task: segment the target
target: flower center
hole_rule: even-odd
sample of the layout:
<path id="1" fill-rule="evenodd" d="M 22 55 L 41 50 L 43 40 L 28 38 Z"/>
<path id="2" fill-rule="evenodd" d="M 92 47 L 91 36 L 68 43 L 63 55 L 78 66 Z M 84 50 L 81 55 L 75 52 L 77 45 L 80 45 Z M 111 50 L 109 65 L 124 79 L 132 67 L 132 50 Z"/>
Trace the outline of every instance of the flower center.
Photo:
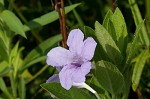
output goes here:
<path id="1" fill-rule="evenodd" d="M 81 67 L 81 66 L 84 62 L 81 56 L 80 58 L 80 55 L 76 55 L 78 54 L 74 55 L 73 60 L 73 62 L 71 64 L 77 67 Z"/>
<path id="2" fill-rule="evenodd" d="M 81 64 L 77 63 L 70 63 L 73 65 L 77 67 L 81 67 Z"/>

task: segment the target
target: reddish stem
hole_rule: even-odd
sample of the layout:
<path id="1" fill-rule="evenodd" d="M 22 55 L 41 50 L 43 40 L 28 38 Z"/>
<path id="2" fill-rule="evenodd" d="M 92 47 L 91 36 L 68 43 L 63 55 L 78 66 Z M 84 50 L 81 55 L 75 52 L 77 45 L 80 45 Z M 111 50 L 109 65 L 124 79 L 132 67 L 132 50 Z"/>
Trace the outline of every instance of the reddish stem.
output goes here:
<path id="1" fill-rule="evenodd" d="M 64 2 L 65 1 L 61 0 L 61 4 L 62 12 L 62 24 L 63 34 L 62 32 L 63 36 L 63 39 L 64 47 L 67 48 L 67 43 L 66 45 L 67 39 L 66 27 L 65 20 L 65 15 Z"/>
<path id="2" fill-rule="evenodd" d="M 112 10 L 114 12 L 116 7 L 116 3 L 115 5 L 116 1 L 117 0 L 111 0 Z"/>
<path id="3" fill-rule="evenodd" d="M 67 43 L 66 45 L 67 37 L 66 29 L 65 18 L 65 13 L 64 4 L 63 0 L 60 1 L 62 2 L 58 2 L 57 0 L 55 0 L 55 8 L 58 13 L 59 16 L 60 28 L 62 35 L 62 43 L 64 48 L 67 48 Z M 59 5 L 61 5 L 62 11 L 62 13 L 61 13 Z"/>

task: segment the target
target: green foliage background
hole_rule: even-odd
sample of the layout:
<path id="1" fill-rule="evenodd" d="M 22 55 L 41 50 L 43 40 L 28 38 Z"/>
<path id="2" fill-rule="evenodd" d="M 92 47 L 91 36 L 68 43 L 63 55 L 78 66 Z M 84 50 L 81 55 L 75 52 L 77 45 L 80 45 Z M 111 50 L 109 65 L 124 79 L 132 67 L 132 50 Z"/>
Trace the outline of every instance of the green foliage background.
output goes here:
<path id="1" fill-rule="evenodd" d="M 7 35 L 0 35 L 1 39 L 0 40 L 0 84 L 3 86 L 0 86 L 0 98 L 13 99 L 10 97 L 20 97 L 20 99 L 50 99 L 50 94 L 41 88 L 47 85 L 39 86 L 42 84 L 52 75 L 57 72 L 55 68 L 46 65 L 45 61 L 46 57 L 46 53 L 52 48 L 60 44 L 61 39 L 59 22 L 57 13 L 54 8 L 53 3 L 49 0 L 0 0 L 0 30 L 1 34 L 5 33 Z M 124 61 L 128 60 L 131 64 L 134 73 L 133 74 L 132 81 L 135 85 L 130 86 L 129 99 L 135 99 L 141 94 L 144 99 L 148 99 L 150 96 L 150 58 L 149 50 L 150 28 L 150 10 L 149 12 L 150 0 L 84 0 L 64 0 L 67 7 L 65 10 L 67 14 L 66 13 L 66 18 L 67 32 L 75 28 L 80 28 L 84 31 L 86 36 L 93 36 L 93 31 L 92 29 L 96 28 L 95 37 L 100 44 L 104 51 L 108 51 L 108 53 L 104 53 L 100 55 L 96 54 L 93 61 L 98 61 L 97 65 L 100 70 L 106 69 L 116 76 L 117 76 L 121 84 L 123 81 L 119 71 L 117 74 L 107 68 L 110 64 L 110 67 L 116 69 L 116 68 L 123 72 L 127 68 L 117 67 L 114 66 L 123 66 Z M 114 37 L 113 34 L 98 34 L 99 30 L 104 30 L 99 23 L 100 23 L 105 27 L 107 31 L 111 33 L 115 33 L 115 30 L 118 31 L 119 23 L 124 23 L 116 20 L 120 20 L 111 18 L 113 25 L 110 22 L 109 26 L 105 24 L 109 18 L 112 14 L 111 10 L 113 10 L 114 5 L 119 8 L 122 13 L 125 20 L 126 25 L 124 35 L 123 39 L 128 34 L 128 40 L 121 41 Z M 102 45 L 109 43 L 114 47 L 120 52 L 115 54 L 108 50 Z M 110 93 L 114 93 L 118 90 L 115 85 L 116 81 L 111 81 L 114 85 Z M 109 90 L 109 89 L 105 82 L 101 82 L 103 78 L 99 76 L 96 76 L 104 86 Z M 92 78 L 92 81 L 87 81 L 94 89 L 94 84 L 95 78 Z M 105 74 L 104 71 L 94 71 L 96 75 L 100 75 Z M 104 38 L 96 38 L 103 36 L 110 39 L 110 41 L 102 42 Z M 79 94 L 78 89 L 72 88 L 71 90 L 75 93 Z M 79 90 L 85 98 L 87 97 L 83 91 L 86 91 L 84 90 Z M 127 56 L 126 52 L 134 52 L 134 54 Z M 98 90 L 101 94 L 104 94 L 100 86 Z M 51 86 L 57 86 L 62 87 L 56 84 L 52 84 Z M 67 92 L 62 89 L 65 93 L 70 94 L 72 93 Z M 140 42 L 138 37 L 135 36 L 140 35 Z M 105 56 L 107 54 L 109 55 L 105 57 L 101 57 L 101 55 Z M 135 93 L 134 89 L 139 88 Z M 77 98 L 79 97 L 73 96 L 69 96 L 72 97 Z M 52 91 L 56 91 L 55 87 Z M 144 33 L 142 36 L 140 32 Z M 129 48 L 130 45 L 134 45 L 133 46 Z M 91 79 L 89 75 L 87 78 Z M 116 15 L 120 14 L 119 11 Z M 113 4 L 112 1 L 116 1 Z M 105 17 L 107 13 L 108 17 Z M 129 42 L 128 46 L 126 42 Z M 107 77 L 110 77 L 109 73 Z M 123 44 L 127 47 L 126 49 Z M 139 6 L 134 6 L 137 4 Z M 145 20 L 143 23 L 143 18 Z M 113 37 L 108 37 L 111 35 Z M 108 99 L 110 98 L 108 94 Z M 115 67 L 111 67 L 112 65 Z M 96 97 L 92 97 L 93 99 Z"/>

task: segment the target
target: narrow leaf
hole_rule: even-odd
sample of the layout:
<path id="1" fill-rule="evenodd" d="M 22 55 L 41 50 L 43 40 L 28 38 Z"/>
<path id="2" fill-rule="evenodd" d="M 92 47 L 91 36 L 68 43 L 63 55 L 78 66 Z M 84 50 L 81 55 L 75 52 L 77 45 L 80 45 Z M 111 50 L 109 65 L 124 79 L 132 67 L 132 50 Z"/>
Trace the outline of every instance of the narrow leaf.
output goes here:
<path id="1" fill-rule="evenodd" d="M 20 69 L 21 71 L 22 73 L 23 71 L 24 70 L 33 64 L 37 63 L 38 62 L 42 61 L 46 59 L 46 55 L 49 50 L 53 47 L 57 45 L 57 44 L 61 39 L 61 35 L 59 35 L 61 34 L 57 35 L 48 39 L 43 42 L 37 47 L 34 49 L 29 53 L 28 54 L 25 58 L 22 64 Z"/>
<path id="2" fill-rule="evenodd" d="M 26 91 L 25 85 L 25 81 L 23 77 L 20 77 L 18 91 L 19 89 L 18 93 L 19 91 L 19 95 L 21 99 L 25 99 Z"/>
<path id="3" fill-rule="evenodd" d="M 135 23 L 136 27 L 138 27 L 138 26 L 143 19 L 142 18 L 140 11 L 136 2 L 136 0 L 128 0 L 129 4 L 131 5 L 131 9 Z M 147 46 L 149 46 L 150 45 L 150 41 L 149 37 L 148 39 L 149 35 L 146 29 L 145 25 L 144 24 L 141 30 L 141 32 L 139 36 L 142 43 L 143 44 Z"/>
<path id="4" fill-rule="evenodd" d="M 23 29 L 23 25 L 17 16 L 12 12 L 8 10 L 5 10 L 1 12 L 0 15 L 0 16 L 4 21 L 11 31 L 15 32 L 15 33 L 20 35 L 26 38 L 26 37 L 25 33 Z"/>
<path id="5" fill-rule="evenodd" d="M 4 81 L 2 77 L 0 77 L 0 87 L 1 91 L 5 94 L 8 99 L 11 99 L 11 95 L 10 95 L 9 91 L 8 91 Z"/>
<path id="6" fill-rule="evenodd" d="M 147 59 L 149 56 L 150 55 L 149 50 L 143 50 L 139 56 L 137 58 L 136 62 L 134 66 L 132 78 L 132 87 L 135 92 L 139 84 L 140 80 L 143 70 L 144 67 Z"/>
<path id="7" fill-rule="evenodd" d="M 136 29 L 135 33 L 133 34 L 135 35 L 131 45 L 129 49 L 129 53 L 127 61 L 128 60 L 130 60 L 134 54 L 136 49 L 137 41 L 138 43 L 139 36 L 141 29 L 144 25 L 144 21 L 142 21 L 138 26 Z"/>
<path id="8" fill-rule="evenodd" d="M 24 25 L 24 31 L 28 31 L 32 29 L 36 29 L 35 28 L 43 26 L 53 22 L 58 19 L 59 19 L 59 17 L 57 11 L 53 11 L 51 12 L 50 12 L 46 14 L 41 16 L 42 17 L 36 18 L 34 19 L 29 22 L 28 24 Z M 65 12 L 66 14 L 73 10 L 75 8 L 81 4 L 79 2 L 78 4 L 74 4 L 70 6 L 65 7 Z"/>

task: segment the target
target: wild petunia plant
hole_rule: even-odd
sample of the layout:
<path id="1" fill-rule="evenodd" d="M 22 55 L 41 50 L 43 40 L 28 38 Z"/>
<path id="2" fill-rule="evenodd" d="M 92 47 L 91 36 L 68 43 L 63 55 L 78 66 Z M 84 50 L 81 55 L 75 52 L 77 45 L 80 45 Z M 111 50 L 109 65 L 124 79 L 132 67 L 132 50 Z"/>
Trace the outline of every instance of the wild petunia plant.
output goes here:
<path id="1" fill-rule="evenodd" d="M 69 50 L 66 49 L 62 47 L 57 47 L 52 49 L 48 52 L 46 61 L 48 65 L 53 66 L 55 66 L 59 72 L 59 74 L 55 74 L 46 81 L 49 82 L 60 82 L 62 86 L 63 87 L 68 90 L 72 87 L 70 86 L 76 86 L 79 88 L 86 88 L 95 94 L 96 94 L 96 91 L 95 91 L 90 87 L 84 83 L 86 79 L 85 75 L 86 76 L 89 73 L 92 66 L 92 63 L 89 61 L 93 58 L 95 49 L 97 44 L 93 38 L 92 37 L 88 37 L 88 38 L 84 40 L 84 35 L 80 29 L 75 29 L 70 32 L 67 40 L 67 44 L 69 48 Z"/>
<path id="2" fill-rule="evenodd" d="M 149 93 L 150 88 L 148 88 L 149 81 L 149 71 L 150 61 L 150 54 L 149 50 L 150 42 L 149 32 L 150 26 L 147 20 L 150 18 L 149 7 L 150 3 L 146 0 L 147 4 L 147 15 L 141 15 L 138 4 L 137 0 L 129 0 L 129 6 L 131 9 L 135 23 L 136 28 L 135 33 L 129 33 L 134 29 L 128 25 L 133 23 L 132 19 L 129 14 L 125 15 L 126 21 L 130 23 L 126 25 L 124 17 L 119 8 L 115 8 L 115 3 L 120 5 L 121 1 L 113 2 L 113 13 L 110 9 L 106 15 L 102 24 L 97 21 L 95 23 L 95 28 L 91 28 L 87 26 L 84 26 L 84 20 L 82 18 L 95 20 L 95 18 L 87 16 L 83 16 L 84 13 L 78 14 L 75 9 L 73 12 L 76 18 L 66 19 L 67 25 L 73 28 L 78 28 L 79 25 L 85 27 L 80 29 L 73 29 L 69 34 L 68 40 L 63 39 L 66 36 L 58 34 L 52 37 L 52 35 L 47 33 L 54 30 L 52 34 L 59 31 L 52 29 L 45 31 L 42 30 L 43 26 L 53 22 L 58 19 L 65 19 L 64 14 L 71 11 L 81 3 L 71 4 L 70 0 L 64 2 L 70 2 L 70 6 L 63 8 L 66 10 L 61 9 L 57 9 L 57 11 L 47 12 L 51 9 L 48 4 L 48 9 L 45 8 L 44 2 L 50 0 L 37 0 L 37 2 L 32 2 L 35 0 L 28 0 L 24 6 L 23 0 L 0 0 L 0 98 L 5 99 L 14 99 L 39 98 L 46 99 L 51 98 L 49 94 L 53 94 L 55 98 L 64 99 L 95 99 L 100 97 L 103 99 L 128 99 L 131 91 L 135 91 L 136 94 L 139 94 L 140 90 L 145 90 Z M 91 8 L 91 3 L 90 6 L 90 13 L 94 10 L 94 16 L 99 13 L 103 15 L 108 7 L 101 6 L 107 2 L 102 1 L 100 6 L 101 10 L 99 12 L 96 5 L 96 10 Z M 31 45 L 33 42 L 40 45 L 30 50 L 28 45 L 24 45 L 25 42 Z M 34 12 L 45 15 L 43 15 L 30 21 L 27 19 L 33 18 Z M 56 8 L 63 4 L 59 2 L 64 0 L 51 0 L 57 2 Z M 82 12 L 89 7 L 84 5 L 80 8 Z M 64 24 L 66 20 L 63 20 L 60 29 L 67 27 Z M 62 44 L 65 48 L 61 47 L 56 47 L 61 40 L 62 40 Z M 144 22 L 142 16 L 149 16 Z M 95 0 L 93 3 L 94 7 L 99 0 Z M 42 90 L 43 87 L 49 93 L 47 93 Z M 32 8 L 34 3 L 35 7 L 31 11 L 30 7 Z M 51 75 L 53 75 L 45 82 L 45 80 Z M 34 34 L 29 38 L 29 33 Z M 58 13 L 64 15 L 59 17 Z M 66 18 L 71 15 L 73 16 L 71 12 Z M 146 84 L 146 89 L 142 86 Z M 90 1 L 84 0 L 85 3 Z M 141 0 L 143 2 L 142 6 L 146 3 Z M 101 20 L 99 16 L 97 20 Z M 51 36 L 47 39 L 47 35 Z M 42 89 L 40 86 L 41 82 L 42 84 Z M 87 91 L 83 88 L 89 89 Z M 91 94 L 92 91 L 95 95 Z M 67 44 L 69 48 L 66 48 Z M 77 0 L 73 2 L 78 2 Z M 56 69 L 52 67 L 53 65 Z M 43 33 L 46 32 L 46 35 Z M 146 76 L 148 79 L 145 79 Z M 65 33 L 64 31 L 60 31 Z"/>
<path id="3" fill-rule="evenodd" d="M 59 68 L 61 68 L 61 70 L 59 70 L 59 76 L 60 82 L 62 86 L 63 87 L 68 90 L 69 90 L 74 83 L 81 83 L 85 82 L 85 76 L 89 73 L 92 66 L 91 62 L 90 61 L 92 58 L 94 54 L 95 48 L 97 43 L 95 41 L 92 37 L 88 37 L 87 39 L 83 41 L 84 37 L 84 34 L 79 29 L 75 29 L 70 32 L 68 37 L 67 44 L 69 48 L 69 50 L 65 49 L 66 48 L 58 47 L 54 48 L 48 52 L 47 56 L 47 60 L 46 61 L 48 65 L 55 66 Z M 56 77 L 58 77 L 57 75 Z M 51 79 L 50 77 L 49 79 Z"/>
<path id="4" fill-rule="evenodd" d="M 145 65 L 146 61 L 150 55 L 148 49 L 144 49 L 139 56 L 136 64 L 134 65 L 133 61 L 133 57 L 136 52 L 135 47 L 139 46 L 137 42 L 142 42 L 139 38 L 140 32 L 145 23 L 141 19 L 141 23 L 137 27 L 135 32 L 135 36 L 132 41 L 128 41 L 129 38 L 126 24 L 123 16 L 119 8 L 116 8 L 114 13 L 109 10 L 106 15 L 102 25 L 97 20 L 95 23 L 95 30 L 87 26 L 84 27 L 83 33 L 86 35 L 87 39 L 83 41 L 84 37 L 82 33 L 79 29 L 75 29 L 70 32 L 68 37 L 67 44 L 69 48 L 68 50 L 62 47 L 58 47 L 51 49 L 47 55 L 47 59 L 46 61 L 48 65 L 54 66 L 58 70 L 59 74 L 55 74 L 48 79 L 46 83 L 41 85 L 44 89 L 56 96 L 57 98 L 64 99 L 80 99 L 78 98 L 87 99 L 95 99 L 100 97 L 106 99 L 128 99 L 129 94 L 131 85 L 132 85 L 133 90 L 136 90 L 139 83 L 140 78 L 143 67 Z M 92 93 L 97 92 L 95 97 L 88 92 L 81 88 L 87 88 L 81 85 L 85 82 L 91 86 L 88 90 L 92 92 L 90 89 L 95 89 Z M 94 61 L 94 68 L 91 68 L 91 59 Z M 88 79 L 85 80 L 85 76 L 89 73 Z M 132 68 L 135 66 L 134 71 Z M 141 64 L 139 60 L 143 62 Z M 91 72 L 89 74 L 90 68 Z M 77 86 L 78 88 L 72 86 Z M 95 50 L 95 55 L 94 53 Z"/>

